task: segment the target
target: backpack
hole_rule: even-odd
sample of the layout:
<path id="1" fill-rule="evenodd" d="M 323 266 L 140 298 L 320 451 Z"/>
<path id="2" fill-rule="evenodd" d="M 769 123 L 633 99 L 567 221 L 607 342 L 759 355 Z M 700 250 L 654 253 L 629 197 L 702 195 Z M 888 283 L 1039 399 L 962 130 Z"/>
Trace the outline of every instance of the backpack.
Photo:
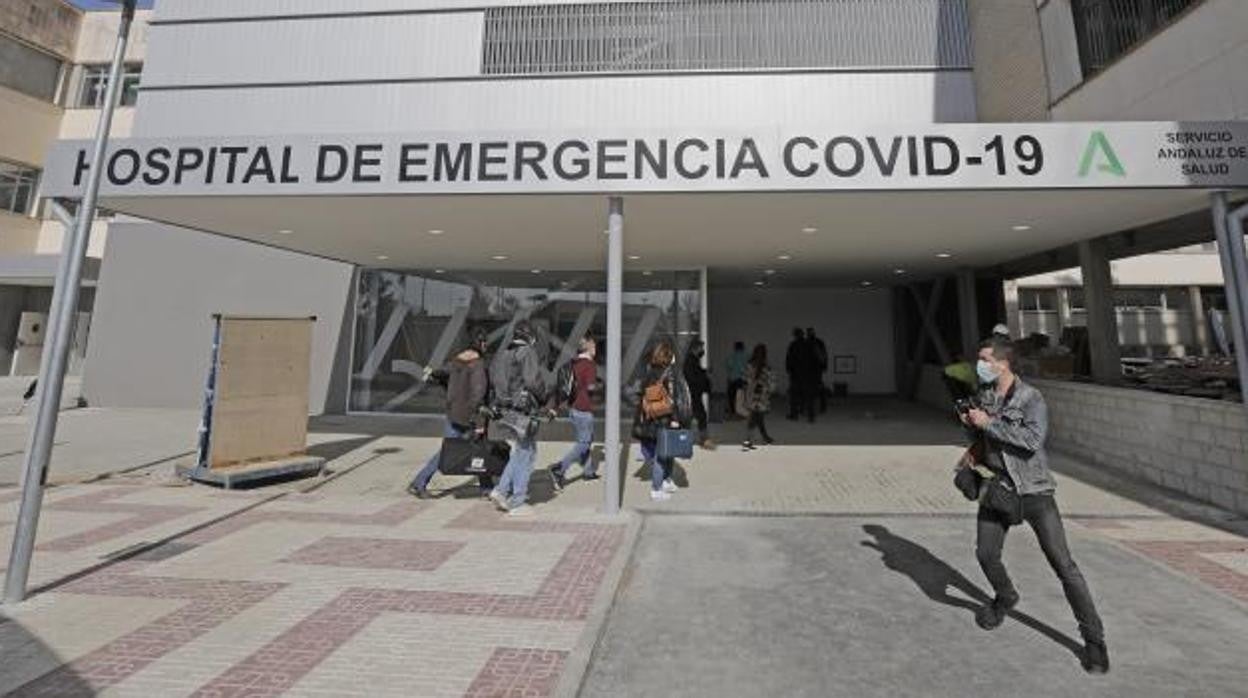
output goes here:
<path id="1" fill-rule="evenodd" d="M 574 365 L 577 359 L 575 359 L 559 367 L 557 374 L 556 385 L 557 396 L 561 403 L 570 403 L 575 399 L 577 385 Z"/>
<path id="2" fill-rule="evenodd" d="M 494 395 L 494 402 L 501 406 L 524 410 L 534 407 L 543 400 L 540 372 L 532 345 L 522 344 L 509 348 L 497 357 L 490 367 L 489 383 Z"/>
<path id="3" fill-rule="evenodd" d="M 657 381 L 645 387 L 642 395 L 641 406 L 642 413 L 647 421 L 655 421 L 672 415 L 675 411 L 675 404 L 667 386 L 668 376 L 665 372 Z"/>

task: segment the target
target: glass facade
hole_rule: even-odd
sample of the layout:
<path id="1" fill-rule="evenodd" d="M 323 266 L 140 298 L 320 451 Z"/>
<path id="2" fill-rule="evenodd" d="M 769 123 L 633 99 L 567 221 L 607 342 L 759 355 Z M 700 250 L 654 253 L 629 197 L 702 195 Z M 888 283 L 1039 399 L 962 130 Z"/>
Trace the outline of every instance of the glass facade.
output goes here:
<path id="1" fill-rule="evenodd" d="M 551 381 L 559 365 L 575 357 L 577 338 L 586 334 L 606 338 L 606 275 L 601 272 L 484 272 L 362 270 L 357 274 L 355 320 L 349 407 L 352 412 L 397 413 L 442 413 L 445 393 L 435 385 L 421 380 L 426 367 L 439 368 L 466 344 L 473 331 L 480 329 L 489 334 L 491 354 L 507 342 L 514 321 L 527 318 L 538 338 L 538 345 Z M 681 356 L 700 329 L 702 303 L 698 271 L 656 272 L 627 273 L 623 303 L 623 332 L 625 396 L 636 395 L 647 349 L 660 339 L 671 339 Z"/>

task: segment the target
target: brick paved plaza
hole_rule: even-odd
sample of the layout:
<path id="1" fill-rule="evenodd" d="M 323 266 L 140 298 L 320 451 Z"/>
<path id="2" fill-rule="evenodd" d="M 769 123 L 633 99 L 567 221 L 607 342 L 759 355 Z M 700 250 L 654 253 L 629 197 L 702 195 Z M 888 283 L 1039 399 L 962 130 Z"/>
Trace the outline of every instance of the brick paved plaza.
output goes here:
<path id="1" fill-rule="evenodd" d="M 1216 509 L 1181 500 L 1058 457 L 1060 497 L 1075 551 L 1106 617 L 1115 671 L 1103 679 L 1083 675 L 1072 653 L 1073 621 L 1029 531 L 1012 533 L 1006 555 L 1024 592 L 1024 618 L 988 637 L 975 628 L 969 612 L 986 587 L 972 554 L 973 512 L 948 483 L 957 437 L 934 415 L 886 406 L 871 414 L 847 413 L 816 433 L 799 424 L 776 428 L 792 444 L 746 454 L 727 446 L 684 463 L 679 479 L 688 486 L 671 502 L 651 506 L 632 457 L 626 480 L 631 513 L 614 519 L 598 515 L 601 486 L 577 481 L 555 498 L 542 472 L 534 476 L 535 518 L 507 520 L 448 477 L 434 480 L 439 499 L 421 502 L 402 494 L 406 479 L 437 441 L 410 433 L 361 432 L 347 421 L 321 428 L 315 439 L 335 455 L 330 480 L 280 483 L 244 492 L 173 485 L 155 468 L 90 483 L 64 484 L 48 490 L 28 602 L 5 609 L 0 626 L 0 693 L 17 695 L 214 696 L 389 696 L 758 695 L 762 685 L 777 695 L 902 695 L 921 687 L 931 695 L 1001 695 L 993 682 L 957 680 L 989 666 L 1034 695 L 1244 695 L 1237 656 L 1248 638 L 1248 522 Z M 16 511 L 16 488 L 0 488 L 0 538 L 7 543 Z M 566 443 L 543 443 L 539 465 L 555 460 Z M 931 570 L 947 576 L 939 593 L 932 591 Z M 1029 661 L 1055 678 L 1036 682 Z"/>

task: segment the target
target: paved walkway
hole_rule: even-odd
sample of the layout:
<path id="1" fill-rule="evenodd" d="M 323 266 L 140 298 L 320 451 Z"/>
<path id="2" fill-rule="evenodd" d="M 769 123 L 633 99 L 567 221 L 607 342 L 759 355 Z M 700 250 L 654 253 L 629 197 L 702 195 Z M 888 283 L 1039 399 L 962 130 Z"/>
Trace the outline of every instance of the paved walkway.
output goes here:
<path id="1" fill-rule="evenodd" d="M 1020 615 L 990 637 L 974 626 L 969 605 L 982 599 L 984 585 L 972 555 L 973 510 L 949 484 L 959 433 L 943 415 L 885 400 L 844 404 L 821 426 L 777 422 L 779 445 L 748 454 L 730 446 L 699 454 L 678 473 L 684 488 L 671 503 L 650 503 L 641 465 L 630 457 L 625 495 L 638 517 L 601 518 L 602 484 L 576 481 L 557 498 L 543 472 L 534 478 L 535 518 L 504 520 L 457 478 L 436 478 L 437 501 L 419 502 L 402 493 L 408 478 L 438 444 L 436 420 L 329 418 L 314 420 L 313 448 L 330 459 L 331 476 L 233 492 L 169 485 L 173 459 L 145 467 L 149 457 L 193 441 L 194 415 L 80 410 L 52 473 L 66 483 L 124 470 L 94 484 L 64 484 L 49 489 L 33 577 L 38 594 L 0 615 L 0 691 L 28 695 L 359 695 L 382 696 L 762 695 L 994 695 L 1021 686 L 1031 695 L 1243 695 L 1240 649 L 1248 638 L 1248 521 L 1057 458 L 1061 501 L 1076 554 L 1106 616 L 1115 668 L 1109 677 L 1087 678 L 1072 653 L 1073 621 L 1029 531 L 1011 534 L 1006 556 L 1026 598 Z M 547 430 L 538 463 L 554 462 L 567 446 L 565 426 Z M 17 491 L 0 487 L 0 541 L 8 542 Z"/>

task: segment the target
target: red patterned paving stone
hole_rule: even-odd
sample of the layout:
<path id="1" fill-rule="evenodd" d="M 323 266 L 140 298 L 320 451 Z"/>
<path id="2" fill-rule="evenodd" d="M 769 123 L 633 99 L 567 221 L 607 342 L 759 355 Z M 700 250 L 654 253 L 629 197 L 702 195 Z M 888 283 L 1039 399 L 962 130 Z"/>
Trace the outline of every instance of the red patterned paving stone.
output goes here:
<path id="1" fill-rule="evenodd" d="M 387 569 L 417 571 L 434 571 L 466 545 L 456 542 L 340 537 L 326 537 L 295 552 L 281 562 L 310 565 L 370 569 Z"/>
<path id="2" fill-rule="evenodd" d="M 280 584 L 134 576 L 125 572 L 138 568 L 142 563 L 122 563 L 112 570 L 88 576 L 59 588 L 58 592 L 102 596 L 139 597 L 187 600 L 186 605 L 79 658 L 19 688 L 9 695 L 24 698 L 30 696 L 63 696 L 81 693 L 84 685 L 97 692 L 121 682 L 167 654 L 193 641 L 222 623 L 263 600 L 286 585 Z"/>
<path id="3" fill-rule="evenodd" d="M 452 522 L 447 528 L 460 528 L 572 534 L 574 539 L 533 596 L 431 591 L 351 588 L 244 660 L 211 681 L 193 695 L 200 697 L 276 696 L 286 691 L 381 614 L 391 612 L 544 620 L 585 621 L 613 557 L 625 538 L 625 527 L 618 525 L 504 521 L 487 506 L 477 506 Z M 288 682 L 267 681 L 264 691 L 257 688 L 258 677 L 270 676 L 279 665 Z M 548 695 L 544 693 L 506 693 L 497 695 Z"/>
<path id="4" fill-rule="evenodd" d="M 559 651 L 519 648 L 498 648 L 475 679 L 465 694 L 465 698 L 543 698 L 553 694 L 564 668 L 568 653 Z"/>
<path id="5" fill-rule="evenodd" d="M 79 550 L 133 533 L 144 530 L 202 511 L 200 507 L 115 503 L 109 501 L 132 493 L 111 488 L 106 490 L 73 497 L 50 504 L 47 508 L 53 510 L 100 514 L 131 514 L 129 518 L 39 544 L 36 550 L 67 552 Z"/>
<path id="6" fill-rule="evenodd" d="M 1218 590 L 1242 601 L 1248 602 L 1248 575 L 1236 571 L 1207 558 L 1206 554 L 1231 553 L 1248 554 L 1248 541 L 1124 541 L 1127 546 L 1176 570 L 1187 576 L 1196 578 Z"/>

